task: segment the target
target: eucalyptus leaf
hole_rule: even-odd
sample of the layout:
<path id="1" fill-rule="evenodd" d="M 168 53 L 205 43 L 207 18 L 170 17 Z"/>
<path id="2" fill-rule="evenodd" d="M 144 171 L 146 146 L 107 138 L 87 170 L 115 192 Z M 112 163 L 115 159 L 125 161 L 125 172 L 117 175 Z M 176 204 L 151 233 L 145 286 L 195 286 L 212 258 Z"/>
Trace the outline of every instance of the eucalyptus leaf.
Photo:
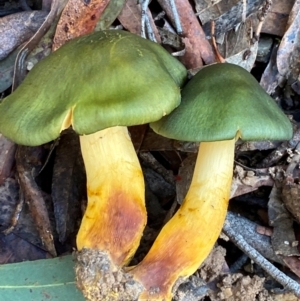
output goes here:
<path id="1" fill-rule="evenodd" d="M 64 301 L 68 300 L 77 301 L 84 301 L 84 298 L 82 294 L 77 288 L 75 283 L 74 264 L 72 255 L 51 259 L 31 261 L 11 264 L 0 265 L 0 301 L 16 301 L 20 300 L 25 301 L 40 301 L 44 300 L 51 301 Z"/>

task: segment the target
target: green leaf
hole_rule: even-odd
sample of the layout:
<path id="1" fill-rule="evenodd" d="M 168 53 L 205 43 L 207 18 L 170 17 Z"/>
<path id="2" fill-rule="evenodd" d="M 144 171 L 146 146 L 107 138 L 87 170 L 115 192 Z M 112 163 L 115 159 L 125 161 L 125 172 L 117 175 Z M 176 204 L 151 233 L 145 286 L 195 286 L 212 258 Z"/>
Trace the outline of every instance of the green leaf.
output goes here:
<path id="1" fill-rule="evenodd" d="M 75 282 L 74 264 L 72 256 L 67 256 L 51 259 L 32 261 L 10 264 L 0 265 L 0 301 L 16 301 L 20 300 L 25 301 L 49 301 L 53 300 L 58 301 L 65 301 L 69 300 L 76 301 L 84 301 L 84 298 L 82 294 L 77 288 Z"/>

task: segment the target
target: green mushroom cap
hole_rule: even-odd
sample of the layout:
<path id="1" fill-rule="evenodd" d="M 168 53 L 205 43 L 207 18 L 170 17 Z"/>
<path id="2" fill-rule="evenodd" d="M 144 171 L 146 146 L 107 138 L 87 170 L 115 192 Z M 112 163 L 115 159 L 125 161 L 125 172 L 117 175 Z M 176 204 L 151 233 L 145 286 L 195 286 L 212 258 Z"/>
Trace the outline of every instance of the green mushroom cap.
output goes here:
<path id="1" fill-rule="evenodd" d="M 71 124 L 74 130 L 79 134 L 90 134 L 114 126 L 127 126 L 146 123 L 157 120 L 168 114 L 180 104 L 180 87 L 186 80 L 186 69 L 178 60 L 173 57 L 160 45 L 127 32 L 115 30 L 107 30 L 80 37 L 69 42 L 40 62 L 33 68 L 20 86 L 0 103 L 0 132 L 7 137 L 20 144 L 27 145 L 38 145 L 48 142 L 57 138 L 62 130 Z"/>
<path id="2" fill-rule="evenodd" d="M 291 139 L 292 135 L 292 126 L 289 120 L 280 109 L 272 98 L 268 95 L 251 74 L 244 69 L 236 65 L 225 63 L 212 65 L 202 68 L 186 85 L 182 91 L 182 101 L 180 106 L 169 115 L 156 122 L 150 124 L 153 130 L 159 134 L 174 139 L 188 141 L 218 141 L 232 139 L 237 136 L 243 140 L 284 140 Z"/>

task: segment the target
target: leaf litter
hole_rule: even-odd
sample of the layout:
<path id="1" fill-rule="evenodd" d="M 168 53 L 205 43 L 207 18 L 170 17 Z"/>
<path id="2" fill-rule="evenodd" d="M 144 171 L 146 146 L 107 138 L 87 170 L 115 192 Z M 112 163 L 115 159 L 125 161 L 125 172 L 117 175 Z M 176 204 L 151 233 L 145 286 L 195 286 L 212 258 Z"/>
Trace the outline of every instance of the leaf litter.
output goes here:
<path id="1" fill-rule="evenodd" d="M 262 64 L 254 62 L 259 48 L 259 42 L 253 42 L 251 33 L 258 21 L 256 16 L 265 2 L 261 1 L 211 1 L 197 0 L 194 7 L 186 1 L 176 1 L 185 36 L 179 38 L 184 46 L 184 57 L 179 57 L 189 69 L 198 69 L 204 63 L 214 63 L 214 56 L 208 38 L 211 34 L 210 18 L 216 20 L 216 34 L 219 47 L 224 57 L 229 60 L 235 56 L 239 64 L 245 63 L 247 69 L 256 71 Z M 267 247 L 259 249 L 266 258 L 287 266 L 298 275 L 296 244 L 291 246 L 293 251 L 278 252 L 269 236 L 257 234 L 256 226 L 261 225 L 268 226 L 262 216 L 269 216 L 266 204 L 270 195 L 270 187 L 274 186 L 273 171 L 267 174 L 265 162 L 274 169 L 279 168 L 284 173 L 288 166 L 289 148 L 294 148 L 299 140 L 296 134 L 290 144 L 277 145 L 271 144 L 263 152 L 261 146 L 252 143 L 238 146 L 236 170 L 234 181 L 237 193 L 234 197 L 230 209 L 248 218 L 239 222 L 239 214 L 234 217 L 238 225 L 247 225 L 252 222 L 252 234 L 247 233 L 250 228 L 237 227 L 235 231 L 242 234 L 257 250 L 264 240 Z M 262 82 L 266 90 L 272 92 L 274 99 L 294 118 L 295 134 L 298 130 L 297 123 L 299 117 L 297 111 L 299 103 L 299 71 L 298 67 L 299 1 L 284 1 L 284 5 L 274 0 L 271 9 L 263 26 L 261 40 L 265 39 L 263 33 L 276 35 L 281 34 L 282 40 L 272 37 L 273 41 L 267 53 L 270 57 L 262 75 Z M 230 272 L 230 267 L 236 259 L 239 251 L 228 242 L 220 240 L 217 248 L 201 269 L 184 284 L 187 288 L 179 288 L 175 300 L 199 300 L 207 296 L 212 300 L 272 300 L 278 300 L 279 296 L 293 300 L 293 295 L 288 293 L 272 294 L 264 288 L 262 279 L 258 275 L 268 279 L 268 275 L 261 272 L 258 266 L 253 265 L 249 276 L 244 276 L 247 265 L 243 265 L 237 274 Z M 174 142 L 153 136 L 150 130 L 146 131 L 142 130 L 143 139 L 137 143 L 140 153 L 155 155 L 156 164 L 163 167 L 185 181 L 176 181 L 176 188 L 182 195 L 185 188 L 181 188 L 193 168 L 192 163 L 183 174 L 179 168 L 193 146 L 183 143 L 179 145 Z M 170 210 L 172 201 L 162 196 L 157 190 L 153 194 L 153 188 L 148 187 L 149 195 L 162 208 L 158 210 L 156 205 L 149 209 L 152 216 L 152 223 L 146 228 L 149 233 L 141 244 L 141 253 L 137 253 L 137 258 L 141 257 L 155 236 L 164 222 L 162 217 Z M 141 16 L 140 6 L 134 3 L 121 3 L 117 12 L 111 13 L 112 19 L 107 27 L 114 23 L 138 34 L 141 30 L 138 24 Z M 6 181 L 14 178 L 15 171 L 13 162 L 14 146 L 5 141 L 1 144 L 0 160 L 2 185 L 7 185 Z M 97 25 L 97 16 L 88 20 L 75 15 L 73 10 L 64 13 L 60 19 L 62 30 L 66 29 L 65 24 L 74 23 L 74 31 L 79 33 L 93 30 Z M 173 25 L 173 16 L 166 2 L 161 1 L 150 6 L 149 11 L 152 27 L 156 35 L 158 34 L 156 15 L 164 10 L 166 14 L 164 21 L 168 28 L 176 35 Z M 282 190 L 282 198 L 290 202 L 289 209 L 297 219 L 298 210 L 292 203 L 296 196 L 288 196 L 286 182 Z M 290 223 L 284 231 L 280 222 L 276 229 L 283 238 L 287 230 L 298 237 L 299 229 Z M 7 225 L 13 225 L 13 218 L 18 202 L 9 203 L 10 216 L 6 221 Z M 162 173 L 162 177 L 156 177 L 155 181 L 164 187 L 168 184 Z M 243 199 L 260 200 L 254 205 L 247 205 Z M 297 185 L 298 175 L 292 175 L 289 181 Z M 206 287 L 206 294 L 196 296 L 201 287 Z M 284 17 L 278 26 L 276 16 L 281 13 Z M 100 1 L 95 4 L 105 8 L 109 3 Z M 30 270 L 34 263 L 26 263 L 24 270 Z M 49 193 L 53 188 L 35 188 L 39 191 L 45 190 Z M 60 219 L 66 222 L 68 213 L 63 213 Z M 60 255 L 65 248 L 55 245 Z M 56 182 L 59 183 L 60 174 L 54 174 Z M 76 231 L 76 222 L 72 221 L 72 231 Z M 11 234 L 18 230 L 19 219 Z M 64 172 L 68 172 L 71 167 L 63 166 Z M 86 4 L 83 8 L 90 9 L 93 7 Z M 203 30 L 199 24 L 197 18 L 202 22 Z M 2 265 L 1 268 L 9 268 L 9 265 Z M 53 165 L 53 158 L 47 165 Z M 59 38 L 64 42 L 68 37 Z M 211 263 L 212 258 L 219 263 Z M 71 292 L 76 292 L 74 284 Z M 51 264 L 52 259 L 44 261 Z M 50 146 L 44 146 L 47 152 Z M 161 217 L 155 221 L 155 215 Z M 225 261 L 225 249 L 228 254 Z M 212 271 L 206 271 L 208 265 Z M 43 262 L 36 261 L 37 266 Z M 94 13 L 90 10 L 89 17 Z M 119 21 L 114 20 L 118 15 Z M 55 232 L 54 239 L 58 240 Z M 84 199 L 84 192 L 80 197 Z M 279 195 L 279 202 L 283 202 Z M 49 251 L 54 247 L 47 247 Z M 51 292 L 45 296 L 51 296 Z M 290 12 L 285 10 L 291 8 Z M 119 13 L 123 5 L 123 10 Z"/>

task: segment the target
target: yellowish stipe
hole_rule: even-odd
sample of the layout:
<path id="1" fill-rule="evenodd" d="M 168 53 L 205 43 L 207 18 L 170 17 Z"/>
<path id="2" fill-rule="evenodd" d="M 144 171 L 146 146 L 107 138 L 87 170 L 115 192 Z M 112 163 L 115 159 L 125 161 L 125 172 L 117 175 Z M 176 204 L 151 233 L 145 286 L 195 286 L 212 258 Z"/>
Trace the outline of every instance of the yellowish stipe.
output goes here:
<path id="1" fill-rule="evenodd" d="M 149 252 L 141 263 L 129 271 L 135 279 L 142 283 L 146 289 L 138 300 L 144 300 L 167 301 L 172 299 L 172 288 L 174 284 L 179 277 L 187 277 L 193 274 L 205 259 L 213 247 L 221 231 L 226 215 L 228 204 L 232 179 L 234 154 L 235 139 L 226 141 L 201 143 L 191 185 L 182 205 L 174 216 L 163 228 Z M 157 294 L 153 293 L 157 289 Z"/>
<path id="2" fill-rule="evenodd" d="M 80 137 L 81 149 L 86 170 L 87 180 L 88 204 L 77 237 L 77 247 L 80 251 L 83 247 L 107 251 L 116 265 L 126 265 L 135 252 L 139 244 L 146 222 L 146 213 L 144 196 L 145 192 L 143 175 L 141 168 L 126 127 L 113 127 L 93 134 Z"/>

